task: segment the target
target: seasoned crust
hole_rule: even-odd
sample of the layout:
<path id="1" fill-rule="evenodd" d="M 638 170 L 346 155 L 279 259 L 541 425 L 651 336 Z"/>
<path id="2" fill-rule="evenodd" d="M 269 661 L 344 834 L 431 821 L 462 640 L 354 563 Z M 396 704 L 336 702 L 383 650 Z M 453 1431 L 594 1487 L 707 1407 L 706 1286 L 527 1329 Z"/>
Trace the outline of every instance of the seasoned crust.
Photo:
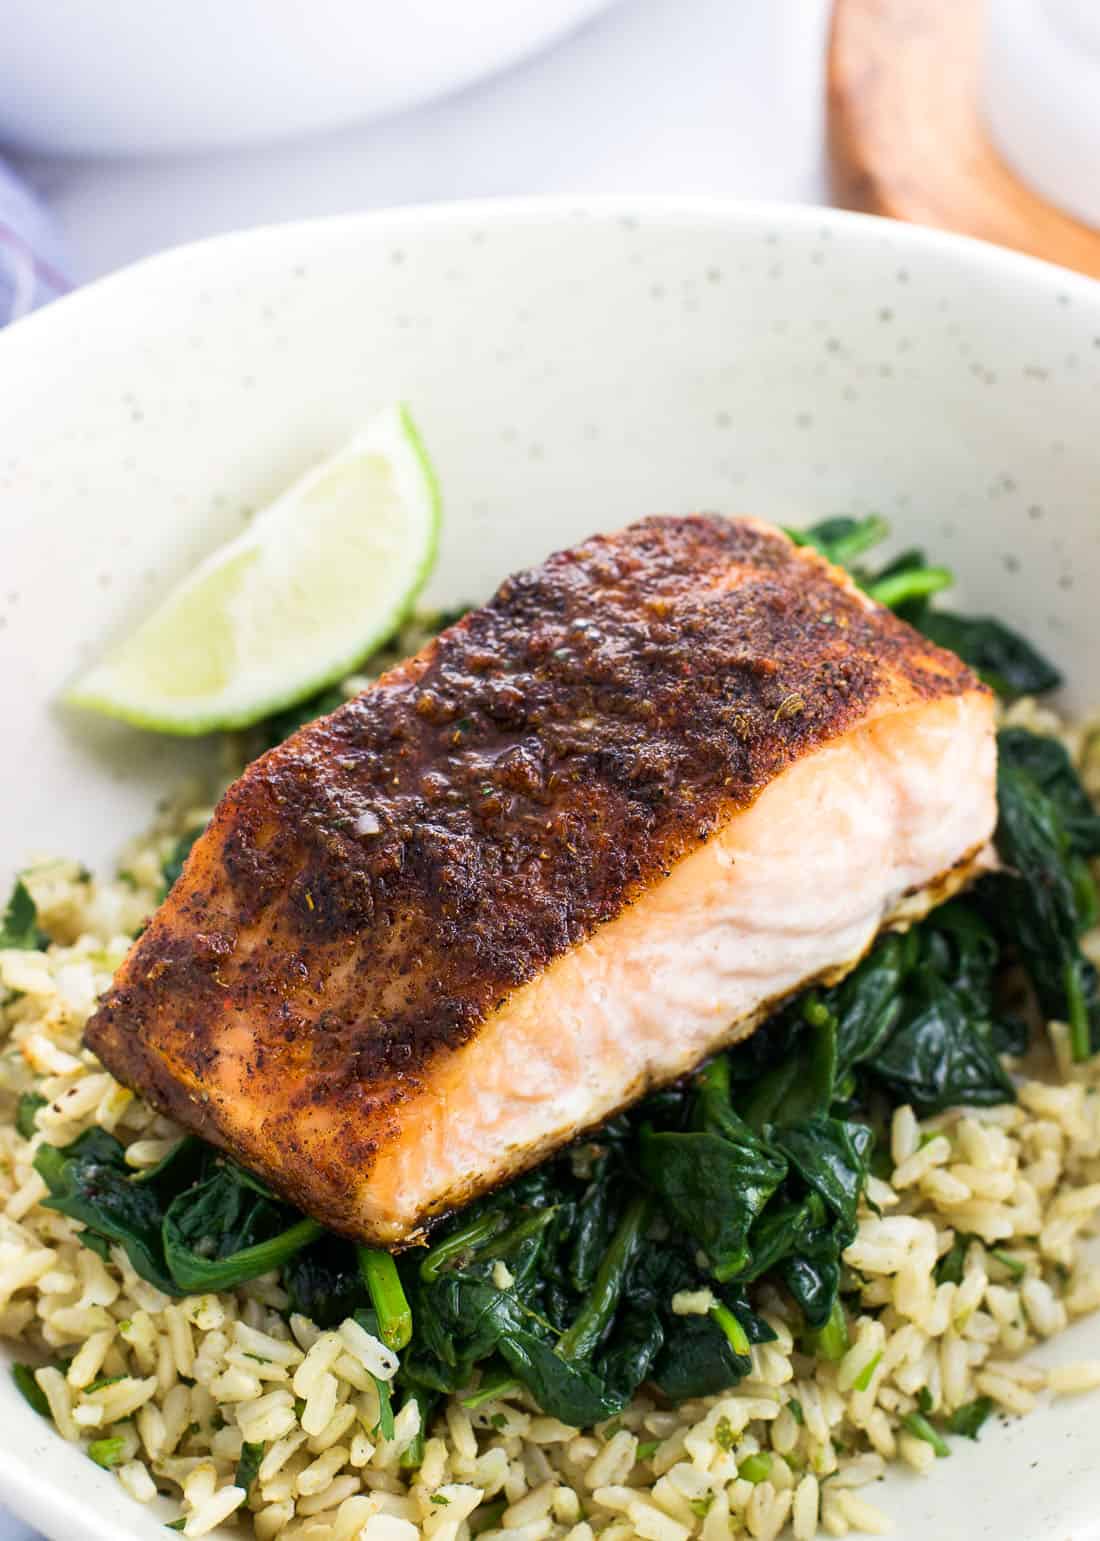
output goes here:
<path id="1" fill-rule="evenodd" d="M 504 582 L 493 598 L 357 698 L 256 761 L 227 793 L 171 895 L 137 943 L 85 1035 L 113 1072 L 204 1136 L 240 1149 L 239 1132 L 209 1088 L 237 1017 L 248 1020 L 248 1077 L 258 1088 L 277 1076 L 287 1104 L 244 1149 L 289 1196 L 318 1213 L 318 1186 L 333 1218 L 345 1210 L 351 1169 L 368 1170 L 373 1150 L 398 1127 L 401 1100 L 429 1077 L 434 1058 L 467 1042 L 509 994 L 619 913 L 795 761 L 880 709 L 981 688 L 964 665 L 867 600 L 823 560 L 755 521 L 697 516 L 647 519 L 615 535 L 596 537 Z M 318 1143 L 301 1143 L 301 1121 L 312 1105 L 336 1112 L 343 1133 L 326 1174 Z"/>

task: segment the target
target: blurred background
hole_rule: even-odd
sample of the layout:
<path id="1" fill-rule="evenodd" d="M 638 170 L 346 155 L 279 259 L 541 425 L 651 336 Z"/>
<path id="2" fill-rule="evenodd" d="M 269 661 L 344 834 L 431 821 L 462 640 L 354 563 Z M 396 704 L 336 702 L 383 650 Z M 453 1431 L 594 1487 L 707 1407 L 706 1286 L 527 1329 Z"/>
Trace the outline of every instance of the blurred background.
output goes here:
<path id="1" fill-rule="evenodd" d="M 0 59 L 0 151 L 56 216 L 72 280 L 85 281 L 166 246 L 241 226 L 403 203 L 516 194 L 672 192 L 822 201 L 822 67 L 828 0 L 461 0 L 359 0 L 234 0 L 146 5 L 143 0 L 53 0 L 8 25 Z"/>
<path id="2" fill-rule="evenodd" d="M 399 204 L 513 195 L 694 194 L 806 202 L 833 202 L 974 234 L 1100 276 L 1100 3 L 1096 0 L 461 0 L 178 0 L 50 0 L 8 22 L 0 54 L 0 287 L 0 322 L 58 292 L 168 246 L 242 227 Z"/>

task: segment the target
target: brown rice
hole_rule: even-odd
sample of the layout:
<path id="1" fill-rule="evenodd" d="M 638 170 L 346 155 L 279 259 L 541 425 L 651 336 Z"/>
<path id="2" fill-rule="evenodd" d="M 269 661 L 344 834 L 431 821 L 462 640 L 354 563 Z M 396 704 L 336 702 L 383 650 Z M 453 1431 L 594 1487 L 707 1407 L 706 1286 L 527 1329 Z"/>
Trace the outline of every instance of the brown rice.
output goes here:
<path id="1" fill-rule="evenodd" d="M 1018 1103 L 987 1110 L 957 1109 L 920 1123 L 909 1107 L 896 1109 L 890 1134 L 891 1181 L 874 1180 L 847 1263 L 864 1309 L 850 1318 L 850 1348 L 838 1364 L 816 1361 L 798 1350 L 796 1314 L 778 1291 L 764 1286 L 757 1299 L 777 1339 L 754 1349 L 752 1376 L 730 1392 L 670 1409 L 643 1395 L 606 1427 L 581 1431 L 544 1416 L 521 1396 L 468 1410 L 451 1398 L 429 1432 L 418 1471 L 403 1469 L 400 1456 L 419 1432 L 415 1404 L 400 1411 L 392 1440 L 380 1437 L 374 1376 L 393 1376 L 395 1357 L 351 1320 L 327 1333 L 294 1314 L 275 1274 L 228 1293 L 172 1301 L 136 1275 L 117 1247 L 107 1263 L 79 1243 L 75 1224 L 39 1204 L 46 1191 L 31 1162 L 38 1142 L 66 1143 L 94 1123 L 122 1138 L 135 1171 L 156 1164 L 180 1131 L 115 1082 L 80 1044 L 82 1025 L 158 895 L 161 864 L 180 832 L 202 821 L 206 810 L 183 803 L 166 812 L 150 836 L 129 852 L 117 881 L 97 883 L 69 862 L 38 863 L 25 877 L 53 943 L 45 953 L 0 953 L 0 1333 L 39 1363 L 68 1352 L 68 1367 L 47 1364 L 35 1374 L 60 1436 L 72 1441 L 119 1439 L 118 1481 L 138 1503 L 166 1495 L 188 1538 L 246 1520 L 259 1541 L 462 1541 L 479 1530 L 491 1540 L 682 1541 L 886 1533 L 891 1522 L 866 1495 L 891 1461 L 928 1474 L 936 1452 L 903 1421 L 922 1406 L 945 1415 L 983 1395 L 1007 1415 L 1025 1415 L 1045 1399 L 1100 1387 L 1100 1360 L 1041 1370 L 1026 1361 L 1027 1351 L 1100 1305 L 1100 1280 L 1082 1254 L 1100 1208 L 1100 1066 L 1071 1064 L 1065 1026 L 1054 1022 L 1027 1065 Z M 1065 729 L 1050 713 L 1023 702 L 1010 719 L 1064 736 L 1094 797 L 1100 795 L 1096 726 Z M 29 1142 L 12 1123 L 17 1095 L 32 1088 L 48 1099 Z M 959 1234 L 971 1235 L 959 1283 L 937 1283 L 933 1268 Z M 243 1441 L 266 1447 L 250 1495 L 234 1482 Z M 1087 953 L 1100 964 L 1100 930 L 1085 939 Z M 700 1303 L 685 1296 L 674 1308 L 688 1313 Z"/>

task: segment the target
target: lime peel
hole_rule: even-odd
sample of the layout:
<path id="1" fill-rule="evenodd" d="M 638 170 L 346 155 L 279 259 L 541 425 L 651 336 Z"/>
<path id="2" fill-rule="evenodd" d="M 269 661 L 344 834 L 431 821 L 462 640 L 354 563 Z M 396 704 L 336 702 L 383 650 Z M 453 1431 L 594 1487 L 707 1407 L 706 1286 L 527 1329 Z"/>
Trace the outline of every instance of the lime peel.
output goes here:
<path id="1" fill-rule="evenodd" d="M 245 726 L 296 703 L 349 674 L 392 635 L 407 616 L 434 564 L 439 538 L 441 499 L 435 474 L 407 407 L 396 405 L 379 412 L 344 448 L 312 469 L 254 517 L 242 534 L 206 558 L 127 639 L 64 693 L 67 704 L 161 732 L 188 736 Z"/>

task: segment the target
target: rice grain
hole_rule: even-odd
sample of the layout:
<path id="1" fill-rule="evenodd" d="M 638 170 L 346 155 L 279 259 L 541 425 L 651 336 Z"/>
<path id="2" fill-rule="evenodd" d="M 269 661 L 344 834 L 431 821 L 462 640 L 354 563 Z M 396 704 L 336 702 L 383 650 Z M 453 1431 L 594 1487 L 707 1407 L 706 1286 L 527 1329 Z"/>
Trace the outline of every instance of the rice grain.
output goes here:
<path id="1" fill-rule="evenodd" d="M 126 859 L 137 886 L 86 882 L 72 863 L 50 863 L 26 876 L 55 941 L 46 952 L 0 952 L 0 980 L 21 993 L 0 1001 L 0 1334 L 21 1340 L 59 1433 L 69 1441 L 120 1440 L 116 1477 L 133 1499 L 149 1503 L 158 1489 L 176 1494 L 187 1536 L 205 1535 L 234 1517 L 262 1541 L 464 1541 L 490 1517 L 489 1541 L 715 1541 L 885 1533 L 889 1522 L 865 1496 L 890 1460 L 929 1474 L 936 1452 L 903 1421 L 920 1407 L 940 1430 L 952 1411 L 985 1394 L 1009 1414 L 1024 1415 L 1043 1398 L 1100 1389 L 1100 1360 L 1036 1369 L 1025 1355 L 1077 1317 L 1100 1309 L 1100 1277 L 1085 1253 L 1100 1207 L 1100 1061 L 1072 1062 L 1065 1025 L 1054 1021 L 1024 1067 L 1019 1104 L 946 1112 L 922 1121 L 908 1106 L 894 1109 L 889 1135 L 890 1170 L 870 1180 L 855 1239 L 847 1252 L 849 1345 L 838 1363 L 810 1360 L 798 1348 L 799 1314 L 773 1285 L 757 1286 L 754 1301 L 776 1338 L 753 1347 L 751 1376 L 732 1390 L 669 1409 L 641 1396 L 613 1423 L 581 1431 L 541 1413 L 521 1394 L 467 1409 L 446 1398 L 426 1435 L 419 1472 L 401 1463 L 420 1431 L 417 1404 L 396 1398 L 394 1438 L 381 1437 L 376 1379 L 393 1379 L 397 1356 L 353 1319 L 326 1330 L 291 1310 L 280 1278 L 271 1273 L 234 1291 L 170 1299 L 137 1275 L 119 1246 L 105 1260 L 80 1244 L 75 1223 L 41 1205 L 46 1190 L 32 1163 L 36 1142 L 66 1143 L 94 1124 L 117 1135 L 135 1172 L 147 1169 L 171 1149 L 180 1131 L 111 1079 L 80 1046 L 82 1024 L 127 948 L 127 934 L 156 903 L 160 863 L 180 831 L 178 811 Z M 46 1098 L 30 1142 L 11 1123 L 18 1094 L 31 1088 Z M 244 1441 L 265 1447 L 250 1499 L 234 1479 Z M 1100 794 L 1100 732 L 1069 739 L 1087 760 L 1094 795 Z M 675 1313 L 704 1313 L 714 1302 L 710 1290 L 689 1290 L 668 1303 Z M 944 1282 L 934 1274 L 960 1237 L 970 1237 L 958 1272 Z M 1100 961 L 1100 927 L 1084 940 Z M 1025 722 L 1032 707 L 1020 702 L 1008 716 Z"/>

